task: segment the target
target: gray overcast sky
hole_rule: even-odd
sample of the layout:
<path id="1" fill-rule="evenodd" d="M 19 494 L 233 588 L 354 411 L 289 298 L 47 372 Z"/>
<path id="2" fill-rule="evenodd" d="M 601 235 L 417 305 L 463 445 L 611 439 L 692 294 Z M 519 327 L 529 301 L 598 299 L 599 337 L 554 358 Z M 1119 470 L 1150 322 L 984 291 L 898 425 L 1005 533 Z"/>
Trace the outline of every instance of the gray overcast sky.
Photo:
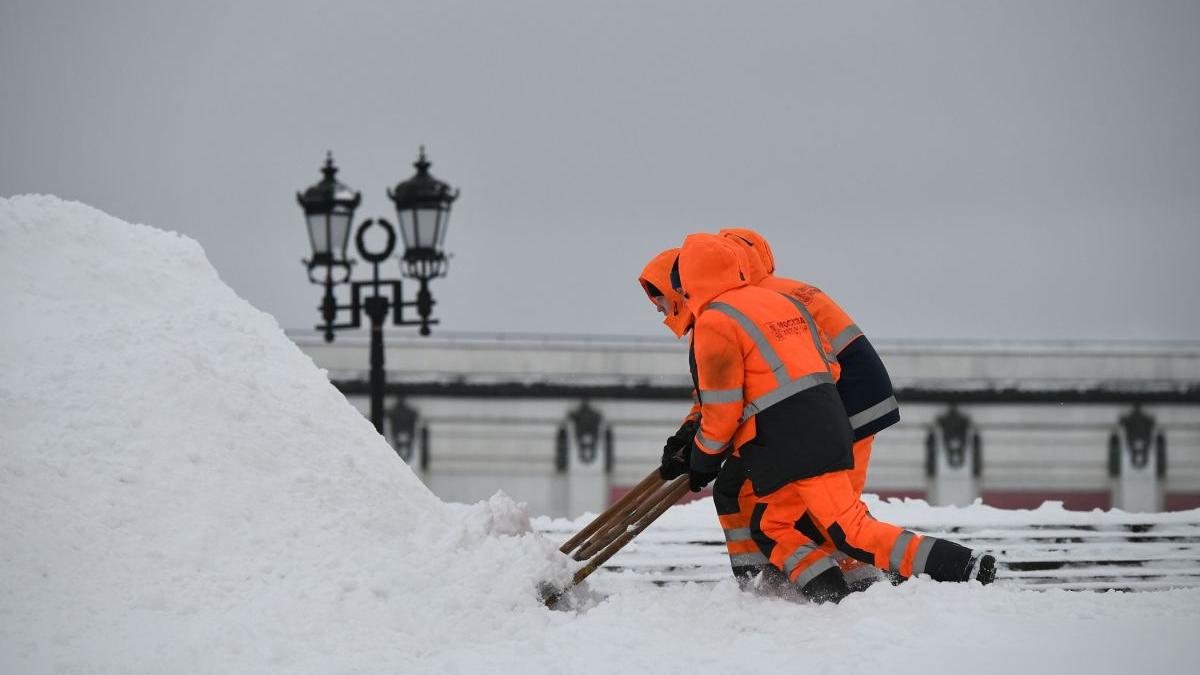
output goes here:
<path id="1" fill-rule="evenodd" d="M 87 202 L 124 219 L 179 231 L 199 240 L 227 283 L 289 328 L 312 327 L 321 291 L 308 285 L 300 261 L 309 248 L 293 193 L 316 181 L 326 149 L 333 149 L 344 181 L 364 193 L 360 215 L 394 217 L 383 189 L 411 175 L 417 145 L 427 144 L 435 174 L 462 189 L 446 244 L 455 256 L 449 277 L 434 283 L 443 330 L 665 335 L 634 281 L 644 261 L 692 231 L 731 226 L 757 227 L 772 242 L 784 273 L 825 287 L 873 335 L 891 338 L 1200 338 L 1200 2 L 1053 1 L 878 3 L 728 2 L 76 2 L 1 0 L 0 5 L 0 196 L 39 191 Z"/>

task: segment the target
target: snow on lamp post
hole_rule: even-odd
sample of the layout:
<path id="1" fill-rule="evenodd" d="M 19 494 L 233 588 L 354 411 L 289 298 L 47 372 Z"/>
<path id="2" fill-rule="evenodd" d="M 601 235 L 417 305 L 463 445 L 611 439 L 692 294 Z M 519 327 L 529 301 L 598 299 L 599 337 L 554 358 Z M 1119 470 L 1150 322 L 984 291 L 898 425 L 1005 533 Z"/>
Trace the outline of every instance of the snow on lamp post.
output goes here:
<path id="1" fill-rule="evenodd" d="M 416 166 L 417 174 L 388 191 L 397 208 L 405 250 L 401 260 L 402 275 L 419 281 L 420 285 L 416 301 L 403 301 L 401 281 L 397 279 L 381 279 L 379 266 L 392 257 L 396 242 L 396 229 L 383 218 L 369 219 L 359 225 L 354 239 L 358 255 L 372 265 L 371 280 L 351 282 L 351 269 L 356 261 L 349 258 L 347 249 L 355 211 L 362 196 L 335 179 L 337 171 L 330 153 L 322 170 L 323 179 L 296 196 L 304 212 L 313 257 L 302 262 L 307 266 L 310 282 L 324 286 L 324 296 L 319 308 L 323 322 L 315 328 L 322 331 L 326 342 L 332 342 L 336 330 L 361 328 L 364 311 L 371 323 L 370 374 L 371 421 L 382 435 L 384 418 L 384 355 L 382 329 L 390 313 L 393 325 L 419 325 L 421 335 L 428 335 L 436 320 L 430 318 L 434 301 L 428 287 L 429 281 L 447 273 L 447 257 L 442 249 L 450 208 L 459 193 L 428 174 L 429 164 L 422 147 Z M 382 229 L 385 240 L 382 249 L 370 249 L 364 239 L 373 226 Z M 335 289 L 342 284 L 350 285 L 350 300 L 348 304 L 339 303 Z M 403 318 L 405 307 L 415 307 L 419 318 L 411 320 Z M 343 311 L 349 311 L 348 323 L 335 323 Z"/>

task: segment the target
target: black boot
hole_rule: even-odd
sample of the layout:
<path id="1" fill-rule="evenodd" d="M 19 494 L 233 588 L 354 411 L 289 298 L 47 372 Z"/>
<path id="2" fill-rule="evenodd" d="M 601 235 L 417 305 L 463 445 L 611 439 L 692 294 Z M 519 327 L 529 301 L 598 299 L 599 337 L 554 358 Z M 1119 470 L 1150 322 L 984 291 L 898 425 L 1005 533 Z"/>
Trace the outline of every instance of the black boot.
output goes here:
<path id="1" fill-rule="evenodd" d="M 968 571 L 968 580 L 974 571 L 974 578 L 982 584 L 987 585 L 991 583 L 995 580 L 996 572 L 996 561 L 993 555 L 987 554 L 983 554 L 972 559 L 970 567 Z"/>
<path id="2" fill-rule="evenodd" d="M 953 542 L 937 539 L 931 548 L 923 570 L 913 570 L 918 573 L 922 572 L 927 574 L 936 581 L 965 582 L 974 579 L 985 585 L 994 581 L 996 560 L 992 555 L 976 553 L 965 547 Z"/>
<path id="3" fill-rule="evenodd" d="M 936 539 L 931 547 L 923 569 L 919 570 L 914 569 L 914 573 L 923 573 L 927 574 L 936 581 L 945 582 L 963 582 L 969 580 L 972 569 L 973 556 L 971 550 L 959 544 L 946 540 Z"/>
<path id="4" fill-rule="evenodd" d="M 772 565 L 740 566 L 734 569 L 734 574 L 742 591 L 749 591 L 764 595 L 779 595 L 793 586 L 784 573 Z"/>
<path id="5" fill-rule="evenodd" d="M 801 589 L 801 594 L 810 601 L 819 604 L 827 602 L 837 603 L 850 594 L 850 590 L 839 567 L 832 567 L 815 577 Z"/>

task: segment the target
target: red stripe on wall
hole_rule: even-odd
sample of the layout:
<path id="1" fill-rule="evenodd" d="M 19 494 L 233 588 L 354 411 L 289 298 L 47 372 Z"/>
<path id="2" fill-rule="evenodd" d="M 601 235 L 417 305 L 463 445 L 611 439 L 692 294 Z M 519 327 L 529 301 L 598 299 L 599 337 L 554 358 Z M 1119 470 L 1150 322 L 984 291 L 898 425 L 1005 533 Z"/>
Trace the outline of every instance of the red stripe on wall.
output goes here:
<path id="1" fill-rule="evenodd" d="M 1200 508 L 1200 493 L 1178 493 L 1174 494 L 1168 494 L 1165 499 L 1165 506 L 1167 511 L 1180 511 Z"/>
<path id="2" fill-rule="evenodd" d="M 921 490 L 865 490 L 866 493 L 877 495 L 880 499 L 885 501 L 892 498 L 899 499 L 918 499 L 922 500 L 926 499 L 926 492 Z"/>
<path id="3" fill-rule="evenodd" d="M 990 506 L 1007 509 L 1035 509 L 1047 501 L 1061 501 L 1067 510 L 1084 511 L 1098 508 L 1104 510 L 1111 508 L 1111 494 L 1105 491 L 1068 492 L 1052 491 L 986 491 L 982 494 L 984 503 Z"/>

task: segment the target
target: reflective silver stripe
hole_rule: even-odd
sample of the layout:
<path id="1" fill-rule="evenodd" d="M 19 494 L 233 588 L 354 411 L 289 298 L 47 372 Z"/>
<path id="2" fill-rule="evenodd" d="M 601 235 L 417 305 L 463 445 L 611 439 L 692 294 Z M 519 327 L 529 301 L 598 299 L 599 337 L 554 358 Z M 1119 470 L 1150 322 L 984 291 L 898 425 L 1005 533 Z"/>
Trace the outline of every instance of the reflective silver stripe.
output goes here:
<path id="1" fill-rule="evenodd" d="M 695 442 L 704 449 L 716 453 L 724 449 L 728 442 L 729 441 L 716 442 L 708 439 L 703 436 L 702 432 L 697 431 L 695 438 Z"/>
<path id="2" fill-rule="evenodd" d="M 819 575 L 829 569 L 838 567 L 837 563 L 830 557 L 826 556 L 816 561 L 798 575 L 794 582 L 797 588 L 802 589 L 809 583 Z"/>
<path id="3" fill-rule="evenodd" d="M 828 369 L 833 360 L 830 355 L 826 354 L 821 342 L 820 335 L 814 320 L 804 304 L 799 300 L 787 294 L 782 295 L 793 304 L 801 314 L 807 325 L 815 347 Z"/>
<path id="4" fill-rule="evenodd" d="M 739 323 L 743 329 L 754 341 L 760 354 L 771 369 L 778 383 L 782 385 L 788 381 L 788 374 L 785 365 L 758 326 L 747 316 L 735 308 L 724 303 L 711 303 L 709 308 L 727 315 Z"/>
<path id="5" fill-rule="evenodd" d="M 736 566 L 765 565 L 770 563 L 765 555 L 760 552 L 751 552 L 730 555 L 730 559 L 731 565 Z"/>
<path id="6" fill-rule="evenodd" d="M 743 410 L 742 421 L 799 392 L 824 384 L 833 384 L 834 380 L 831 374 L 827 372 L 820 372 L 804 376 L 780 385 L 746 405 Z"/>
<path id="7" fill-rule="evenodd" d="M 864 565 L 853 567 L 849 571 L 844 570 L 844 577 L 848 584 L 852 584 L 869 580 L 878 580 L 883 578 L 881 571 L 872 565 Z"/>
<path id="8" fill-rule="evenodd" d="M 923 536 L 921 541 L 918 545 L 914 558 L 912 569 L 913 575 L 925 573 L 925 569 L 930 551 L 937 539 L 929 536 Z"/>
<path id="9" fill-rule="evenodd" d="M 831 346 L 835 355 L 839 353 L 852 341 L 863 334 L 861 330 L 855 324 L 851 324 L 831 340 Z"/>
<path id="10" fill-rule="evenodd" d="M 727 403 L 734 403 L 742 401 L 743 390 L 740 388 L 736 389 L 714 390 L 701 390 L 699 393 L 701 401 L 706 404 Z"/>
<path id="11" fill-rule="evenodd" d="M 878 580 L 883 578 L 883 572 L 878 568 L 873 565 L 864 563 L 855 559 L 840 551 L 833 552 L 833 559 L 839 563 L 839 567 L 842 567 L 844 576 L 847 582 L 853 584 L 853 583 L 870 579 Z M 846 560 L 854 560 L 853 564 L 849 565 L 848 568 L 840 563 Z"/>
<path id="12" fill-rule="evenodd" d="M 852 428 L 857 429 L 877 420 L 887 414 L 898 409 L 898 403 L 894 395 L 862 411 L 850 416 L 849 420 Z"/>
<path id="13" fill-rule="evenodd" d="M 911 531 L 904 530 L 897 538 L 890 553 L 889 562 L 889 569 L 896 572 L 900 571 L 903 561 L 905 552 L 909 544 L 915 536 Z"/>
<path id="14" fill-rule="evenodd" d="M 788 375 L 786 367 L 763 333 L 751 319 L 735 308 L 724 303 L 711 303 L 708 308 L 721 312 L 734 319 L 751 338 L 775 376 L 778 386 L 745 406 L 740 422 L 745 420 L 794 394 L 821 384 L 833 384 L 833 378 L 828 369 L 829 364 L 825 354 L 821 347 L 815 326 L 803 305 L 798 301 L 788 297 L 793 303 L 797 305 L 809 326 L 816 348 L 827 368 L 825 372 L 815 373 L 792 380 Z M 705 392 L 700 393 L 703 402 Z"/>
<path id="15" fill-rule="evenodd" d="M 802 544 L 784 561 L 783 570 L 790 578 L 791 574 L 803 559 L 808 555 L 817 550 L 817 547 L 811 544 Z"/>
<path id="16" fill-rule="evenodd" d="M 727 542 L 742 541 L 751 539 L 751 533 L 750 528 L 746 527 L 741 528 L 732 528 L 724 530 L 725 535 Z"/>

